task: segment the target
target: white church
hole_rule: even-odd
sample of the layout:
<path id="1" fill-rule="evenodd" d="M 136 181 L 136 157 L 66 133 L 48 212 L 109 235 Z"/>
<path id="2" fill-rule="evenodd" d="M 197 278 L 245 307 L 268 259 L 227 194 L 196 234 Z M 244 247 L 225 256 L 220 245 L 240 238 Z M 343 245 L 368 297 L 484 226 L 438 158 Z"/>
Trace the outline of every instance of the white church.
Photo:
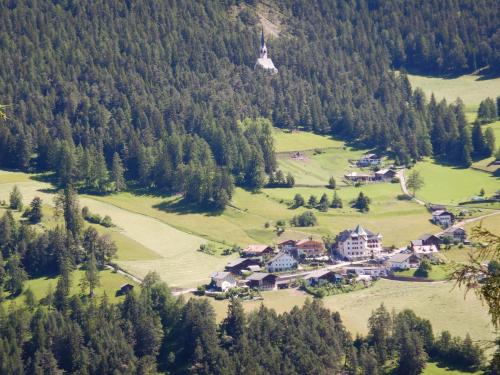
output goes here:
<path id="1" fill-rule="evenodd" d="M 262 29 L 261 40 L 260 53 L 260 57 L 256 60 L 255 68 L 259 67 L 263 69 L 271 74 L 276 74 L 278 71 L 273 62 L 267 55 L 267 49 L 264 37 L 264 32 Z"/>

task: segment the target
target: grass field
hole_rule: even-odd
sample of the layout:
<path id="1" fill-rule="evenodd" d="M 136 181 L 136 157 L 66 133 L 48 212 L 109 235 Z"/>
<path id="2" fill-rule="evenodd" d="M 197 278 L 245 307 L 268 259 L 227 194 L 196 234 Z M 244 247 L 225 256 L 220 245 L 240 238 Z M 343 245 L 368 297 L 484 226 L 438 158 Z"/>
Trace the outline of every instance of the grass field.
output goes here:
<path id="1" fill-rule="evenodd" d="M 453 287 L 452 283 L 447 282 L 425 283 L 393 281 L 382 279 L 369 288 L 355 292 L 327 297 L 323 299 L 324 305 L 334 311 L 338 311 L 344 323 L 354 336 L 356 333 L 367 334 L 367 322 L 371 312 L 383 303 L 390 311 L 395 308 L 396 312 L 406 308 L 414 310 L 417 315 L 430 320 L 433 326 L 434 332 L 438 333 L 443 330 L 448 330 L 454 335 L 464 336 L 469 332 L 474 340 L 492 340 L 495 335 L 485 308 L 473 293 L 469 293 L 465 298 L 463 291 Z M 295 305 L 302 305 L 307 298 L 306 294 L 293 290 L 281 290 L 270 292 L 263 292 L 264 300 L 244 302 L 243 306 L 247 312 L 259 307 L 262 302 L 265 306 L 275 309 L 279 314 L 288 311 Z M 210 298 L 219 320 L 223 319 L 227 311 L 227 301 L 216 301 Z"/>
<path id="2" fill-rule="evenodd" d="M 500 214 L 496 215 L 485 218 L 479 222 L 467 224 L 464 228 L 470 233 L 471 228 L 480 224 L 485 228 L 494 234 L 498 236 L 500 236 Z"/>
<path id="3" fill-rule="evenodd" d="M 334 177 L 338 185 L 343 184 L 343 179 L 345 174 L 353 170 L 360 170 L 352 168 L 349 162 L 350 159 L 358 159 L 365 151 L 351 149 L 347 148 L 326 149 L 321 153 L 317 153 L 313 151 L 305 151 L 303 160 L 293 160 L 290 153 L 278 154 L 278 164 L 280 169 L 285 173 L 290 172 L 294 177 L 297 185 L 306 185 L 325 186 L 330 177 Z"/>
<path id="4" fill-rule="evenodd" d="M 285 131 L 275 128 L 274 130 L 275 150 L 277 153 L 295 151 L 312 150 L 316 148 L 320 149 L 325 148 L 342 148 L 345 144 L 341 141 L 332 139 L 332 138 L 314 134 L 309 132 L 301 132 L 303 131 L 291 132 Z"/>
<path id="5" fill-rule="evenodd" d="M 424 188 L 417 192 L 417 196 L 425 201 L 434 203 L 453 204 L 468 200 L 472 197 L 478 195 L 482 187 L 485 191 L 487 196 L 492 194 L 500 188 L 500 179 L 484 172 L 471 169 L 464 169 L 451 167 L 442 165 L 430 160 L 426 160 L 416 164 L 415 169 L 420 172 L 425 182 Z"/>
<path id="6" fill-rule="evenodd" d="M 124 297 L 115 295 L 115 293 L 124 283 L 136 284 L 128 278 L 118 273 L 114 273 L 110 270 L 104 270 L 99 273 L 101 285 L 95 290 L 95 296 L 100 297 L 106 294 L 111 302 L 115 302 L 124 298 Z M 24 290 L 31 289 L 36 299 L 38 300 L 46 296 L 49 289 L 55 290 L 57 283 L 57 277 L 39 277 L 41 278 L 31 279 L 26 282 L 24 286 Z M 71 279 L 71 284 L 70 295 L 81 294 L 81 281 L 84 276 L 84 271 L 80 270 L 76 270 L 72 272 Z M 24 302 L 25 298 L 22 294 L 12 299 L 8 298 L 2 303 L 8 306 L 9 304 L 14 303 L 18 305 Z"/>
<path id="7" fill-rule="evenodd" d="M 153 217 L 149 217 L 139 213 L 131 212 L 108 203 L 91 198 L 83 195 L 80 199 L 80 207 L 88 206 L 93 213 L 110 216 L 117 227 L 109 233 L 118 243 L 118 264 L 136 276 L 143 277 L 150 271 L 156 271 L 173 287 L 195 286 L 208 280 L 210 273 L 214 270 L 221 269 L 228 261 L 227 257 L 211 256 L 197 251 L 201 243 L 206 243 L 205 239 L 176 229 Z M 0 176 L 0 200 L 8 200 L 8 196 L 14 184 L 18 184 L 24 199 L 24 203 L 28 204 L 34 196 L 40 196 L 47 205 L 52 204 L 53 194 L 49 193 L 51 186 L 42 182 L 29 179 L 29 175 L 9 172 L 3 172 Z"/>
<path id="8" fill-rule="evenodd" d="M 483 373 L 481 371 L 473 372 L 465 372 L 460 370 L 456 370 L 438 366 L 436 363 L 431 362 L 427 364 L 427 365 L 422 373 L 422 375 L 472 375 L 479 375 Z"/>
<path id="9" fill-rule="evenodd" d="M 421 76 L 417 75 L 407 75 L 410 81 L 413 89 L 420 88 L 425 92 L 428 99 L 433 92 L 437 100 L 445 98 L 448 102 L 453 102 L 459 97 L 463 100 L 467 108 L 474 107 L 476 108 L 482 100 L 488 97 L 495 98 L 500 94 L 500 78 L 490 79 L 481 79 L 481 77 L 476 75 L 466 75 L 450 79 L 446 78 Z"/>
<path id="10" fill-rule="evenodd" d="M 433 265 L 431 270 L 428 275 L 427 279 L 435 281 L 439 281 L 446 280 L 447 277 L 450 271 L 446 266 L 438 265 Z M 416 270 L 414 269 L 407 269 L 409 270 L 399 271 L 395 273 L 399 276 L 411 277 L 415 277 L 418 275 L 415 275 Z"/>

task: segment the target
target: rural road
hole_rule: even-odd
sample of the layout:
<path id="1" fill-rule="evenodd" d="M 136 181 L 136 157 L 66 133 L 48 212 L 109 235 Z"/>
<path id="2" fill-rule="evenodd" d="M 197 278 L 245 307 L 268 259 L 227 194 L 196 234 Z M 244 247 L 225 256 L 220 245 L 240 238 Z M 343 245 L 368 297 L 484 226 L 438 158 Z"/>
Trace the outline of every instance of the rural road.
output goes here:
<path id="1" fill-rule="evenodd" d="M 500 210 L 492 213 L 487 214 L 479 216 L 480 217 L 471 218 L 460 221 L 447 228 L 446 230 L 455 229 L 461 227 L 462 227 L 467 224 L 483 220 L 483 219 L 491 216 L 498 215 L 500 214 Z M 438 235 L 444 233 L 444 231 L 440 232 L 435 234 Z"/>
<path id="2" fill-rule="evenodd" d="M 410 197 L 417 203 L 421 205 L 425 205 L 426 203 L 423 201 L 411 195 L 408 190 L 406 184 L 404 173 L 405 169 L 402 169 L 398 171 L 398 174 L 397 174 L 400 181 L 401 188 L 404 194 L 405 194 Z"/>

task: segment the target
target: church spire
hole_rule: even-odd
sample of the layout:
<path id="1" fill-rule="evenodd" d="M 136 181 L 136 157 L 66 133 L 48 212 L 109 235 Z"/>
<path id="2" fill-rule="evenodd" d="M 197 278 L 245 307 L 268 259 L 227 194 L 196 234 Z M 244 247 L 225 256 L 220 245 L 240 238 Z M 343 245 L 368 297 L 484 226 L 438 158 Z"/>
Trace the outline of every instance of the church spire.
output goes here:
<path id="1" fill-rule="evenodd" d="M 260 58 L 267 58 L 267 49 L 264 36 L 264 32 L 262 28 L 261 37 L 260 55 Z"/>

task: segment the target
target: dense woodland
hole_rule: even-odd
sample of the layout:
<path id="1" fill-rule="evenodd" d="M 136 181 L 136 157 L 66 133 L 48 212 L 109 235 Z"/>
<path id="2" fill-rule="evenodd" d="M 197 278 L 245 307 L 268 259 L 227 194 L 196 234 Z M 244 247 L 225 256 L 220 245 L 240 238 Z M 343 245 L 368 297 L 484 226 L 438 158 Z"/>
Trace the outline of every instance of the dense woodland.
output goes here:
<path id="1" fill-rule="evenodd" d="M 339 137 L 358 144 L 392 152 L 400 163 L 431 154 L 465 165 L 478 152 L 473 148 L 460 105 L 426 102 L 420 92 L 413 93 L 405 75 L 393 73 L 395 68 L 418 69 L 425 73 L 459 73 L 490 65 L 491 72 L 499 69 L 499 10 L 495 0 L 469 1 L 410 1 L 325 1 L 273 0 L 273 7 L 283 15 L 282 36 L 269 40 L 269 51 L 280 72 L 272 77 L 253 69 L 258 50 L 259 28 L 255 12 L 257 1 L 77 1 L 30 1 L 0 0 L 0 103 L 7 104 L 8 118 L 0 128 L 0 167 L 57 171 L 61 186 L 71 182 L 76 188 L 99 193 L 124 189 L 126 180 L 163 191 L 184 194 L 190 202 L 220 209 L 230 199 L 235 184 L 258 190 L 276 168 L 270 124 L 284 128 L 300 128 Z"/>

